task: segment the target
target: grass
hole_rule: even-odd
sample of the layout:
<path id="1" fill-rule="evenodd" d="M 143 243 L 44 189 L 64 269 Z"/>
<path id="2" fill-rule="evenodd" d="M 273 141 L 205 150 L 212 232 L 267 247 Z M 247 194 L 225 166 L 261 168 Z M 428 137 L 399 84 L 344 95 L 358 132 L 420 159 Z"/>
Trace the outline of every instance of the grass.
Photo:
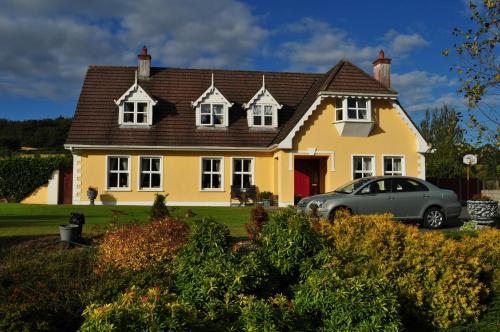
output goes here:
<path id="1" fill-rule="evenodd" d="M 12 204 L 0 204 L 0 237 L 35 236 L 42 235 L 59 234 L 58 225 L 68 222 L 69 216 L 71 212 L 84 213 L 86 220 L 84 227 L 84 234 L 95 234 L 102 233 L 114 221 L 119 223 L 144 222 L 149 221 L 149 206 L 87 206 L 53 205 Z M 249 219 L 251 207 L 170 207 L 171 213 L 176 217 L 183 217 L 190 208 L 196 215 L 186 220 L 190 223 L 201 217 L 213 217 L 219 222 L 228 226 L 232 236 L 239 237 L 246 236 L 244 225 Z"/>

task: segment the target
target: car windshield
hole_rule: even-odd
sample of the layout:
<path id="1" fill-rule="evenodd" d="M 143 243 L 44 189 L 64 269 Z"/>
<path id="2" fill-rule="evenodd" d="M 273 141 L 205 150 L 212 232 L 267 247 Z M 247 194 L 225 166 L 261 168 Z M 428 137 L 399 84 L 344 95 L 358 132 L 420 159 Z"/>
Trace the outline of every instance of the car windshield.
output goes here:
<path id="1" fill-rule="evenodd" d="M 368 182 L 372 180 L 371 178 L 360 178 L 362 179 L 357 179 L 350 182 L 345 185 L 338 188 L 333 192 L 339 193 L 350 194 L 352 193 Z"/>

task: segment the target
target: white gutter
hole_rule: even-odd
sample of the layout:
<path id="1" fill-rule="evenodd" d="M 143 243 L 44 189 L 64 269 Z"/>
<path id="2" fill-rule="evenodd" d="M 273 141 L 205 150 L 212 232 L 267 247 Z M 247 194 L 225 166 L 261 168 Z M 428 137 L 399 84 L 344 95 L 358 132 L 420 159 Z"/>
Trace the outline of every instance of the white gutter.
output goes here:
<path id="1" fill-rule="evenodd" d="M 375 93 L 366 93 L 343 91 L 342 92 L 338 91 L 320 91 L 317 96 L 333 96 L 350 97 L 348 96 L 357 97 L 362 97 L 380 99 L 397 99 L 398 94 Z"/>
<path id="2" fill-rule="evenodd" d="M 64 148 L 71 151 L 75 149 L 80 150 L 156 150 L 179 151 L 247 151 L 270 152 L 275 151 L 276 145 L 268 147 L 233 147 L 215 146 L 211 147 L 205 146 L 164 146 L 130 145 L 126 146 L 122 145 L 95 145 L 73 144 L 65 144 Z"/>

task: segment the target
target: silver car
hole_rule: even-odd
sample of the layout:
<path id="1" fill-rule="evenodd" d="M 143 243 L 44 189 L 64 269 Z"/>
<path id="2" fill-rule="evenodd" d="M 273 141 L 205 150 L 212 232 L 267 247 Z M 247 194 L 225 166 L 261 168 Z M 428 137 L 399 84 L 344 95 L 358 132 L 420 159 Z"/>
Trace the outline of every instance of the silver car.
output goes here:
<path id="1" fill-rule="evenodd" d="M 299 201 L 297 208 L 301 212 L 309 213 L 313 204 L 317 206 L 320 217 L 326 219 L 333 220 L 337 211 L 341 209 L 345 209 L 354 214 L 371 214 L 392 213 L 396 219 L 407 220 L 422 220 L 425 226 L 431 228 L 440 228 L 450 219 L 457 218 L 461 210 L 461 205 L 453 191 L 441 189 L 425 181 L 416 178 L 401 176 L 378 176 L 376 177 L 368 177 L 355 180 L 331 192 L 305 198 Z"/>

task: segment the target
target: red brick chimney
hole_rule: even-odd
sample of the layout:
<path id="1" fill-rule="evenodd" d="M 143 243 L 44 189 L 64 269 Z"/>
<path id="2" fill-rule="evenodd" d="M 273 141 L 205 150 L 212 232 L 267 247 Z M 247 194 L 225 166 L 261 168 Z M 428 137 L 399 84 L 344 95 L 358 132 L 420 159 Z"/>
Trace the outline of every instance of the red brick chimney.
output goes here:
<path id="1" fill-rule="evenodd" d="M 151 55 L 149 55 L 146 46 L 144 46 L 141 52 L 138 56 L 139 61 L 138 70 L 138 76 L 140 79 L 149 78 L 150 76 Z"/>
<path id="2" fill-rule="evenodd" d="M 384 50 L 380 50 L 378 58 L 373 62 L 374 68 L 373 66 L 374 78 L 377 80 L 382 84 L 388 88 L 390 88 L 391 84 L 390 83 L 390 75 L 391 59 L 385 58 Z"/>

